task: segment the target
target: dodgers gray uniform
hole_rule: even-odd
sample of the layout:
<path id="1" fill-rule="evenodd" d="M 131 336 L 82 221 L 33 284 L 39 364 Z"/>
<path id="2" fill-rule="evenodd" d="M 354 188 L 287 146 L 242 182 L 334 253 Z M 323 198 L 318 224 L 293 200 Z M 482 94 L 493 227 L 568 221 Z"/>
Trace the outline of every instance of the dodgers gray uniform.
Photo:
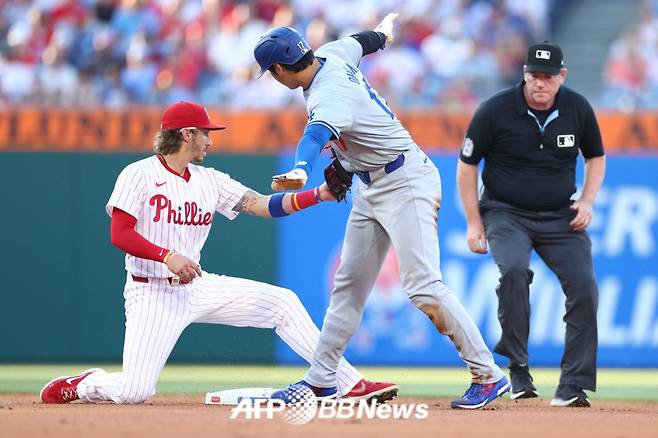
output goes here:
<path id="1" fill-rule="evenodd" d="M 505 375 L 496 364 L 475 323 L 449 288 L 443 284 L 440 269 L 437 219 L 441 198 L 441 184 L 438 169 L 413 141 L 410 135 L 357 68 L 362 56 L 362 47 L 356 39 L 348 37 L 320 46 L 315 55 L 324 62 L 308 89 L 304 91 L 310 124 L 323 124 L 336 136 L 331 148 L 347 170 L 356 172 L 359 176 L 342 248 L 341 263 L 335 276 L 335 285 L 324 321 L 317 349 L 304 380 L 314 386 L 329 387 L 336 385 L 336 369 L 348 342 L 358 328 L 367 298 L 391 244 L 397 255 L 403 287 L 412 302 L 427 314 L 441 333 L 450 337 L 472 374 L 472 383 L 494 383 Z"/>

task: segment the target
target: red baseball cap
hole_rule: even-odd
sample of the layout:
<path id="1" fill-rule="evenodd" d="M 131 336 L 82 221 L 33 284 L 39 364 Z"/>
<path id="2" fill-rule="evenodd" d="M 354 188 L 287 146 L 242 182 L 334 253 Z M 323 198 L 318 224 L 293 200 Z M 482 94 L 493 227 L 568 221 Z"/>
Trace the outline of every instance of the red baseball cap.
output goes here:
<path id="1" fill-rule="evenodd" d="M 192 128 L 214 130 L 221 130 L 227 127 L 215 124 L 211 122 L 207 111 L 204 106 L 189 102 L 180 101 L 168 107 L 162 114 L 161 127 L 162 130 L 171 130 L 187 128 Z"/>

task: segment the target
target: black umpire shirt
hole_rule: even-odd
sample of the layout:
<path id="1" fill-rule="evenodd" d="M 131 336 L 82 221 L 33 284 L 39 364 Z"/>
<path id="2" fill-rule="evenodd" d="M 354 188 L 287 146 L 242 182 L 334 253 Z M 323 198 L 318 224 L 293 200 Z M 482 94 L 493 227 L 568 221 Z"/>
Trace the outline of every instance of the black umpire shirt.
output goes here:
<path id="1" fill-rule="evenodd" d="M 487 198 L 504 202 L 521 209 L 536 211 L 558 210 L 569 206 L 571 195 L 576 192 L 575 174 L 576 164 L 579 148 L 585 158 L 604 156 L 604 151 L 600 133 L 593 109 L 583 96 L 564 86 L 560 86 L 553 108 L 547 111 L 537 111 L 529 108 L 523 94 L 523 82 L 516 86 L 502 91 L 482 103 L 471 120 L 459 157 L 464 163 L 476 165 L 484 158 L 482 177 Z"/>

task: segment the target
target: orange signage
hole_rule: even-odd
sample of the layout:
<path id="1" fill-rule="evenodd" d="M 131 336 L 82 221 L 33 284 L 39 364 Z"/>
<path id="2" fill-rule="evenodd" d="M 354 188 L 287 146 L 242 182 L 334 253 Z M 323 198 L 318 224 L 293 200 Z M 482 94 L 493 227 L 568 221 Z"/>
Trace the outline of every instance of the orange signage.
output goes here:
<path id="1" fill-rule="evenodd" d="M 0 151 L 127 151 L 146 152 L 151 150 L 155 132 L 159 129 L 161 108 L 132 108 L 125 110 L 93 109 L 29 108 L 22 107 L 0 109 Z M 294 148 L 304 130 L 306 115 L 301 111 L 294 110 L 271 112 L 236 112 L 214 109 L 211 113 L 212 119 L 228 126 L 228 130 L 212 133 L 213 151 L 218 152 L 243 153 L 276 153 L 282 150 Z M 642 152 L 658 150 L 658 112 L 645 112 L 632 114 L 610 113 L 601 113 L 597 115 L 607 151 Z M 407 111 L 398 115 L 418 144 L 428 151 L 458 151 L 471 116 L 470 114 L 447 114 L 436 111 Z"/>

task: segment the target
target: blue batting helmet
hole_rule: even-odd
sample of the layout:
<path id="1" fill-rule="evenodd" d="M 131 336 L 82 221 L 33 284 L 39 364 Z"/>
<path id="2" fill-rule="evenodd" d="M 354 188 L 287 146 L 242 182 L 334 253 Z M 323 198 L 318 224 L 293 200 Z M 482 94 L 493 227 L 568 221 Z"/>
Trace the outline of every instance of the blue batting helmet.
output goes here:
<path id="1" fill-rule="evenodd" d="M 298 31 L 291 27 L 277 27 L 270 30 L 264 35 L 261 38 L 254 48 L 254 56 L 261 68 L 260 73 L 258 77 L 262 76 L 272 65 L 278 63 L 286 65 L 290 65 L 294 64 L 310 51 L 310 47 L 304 38 Z"/>

